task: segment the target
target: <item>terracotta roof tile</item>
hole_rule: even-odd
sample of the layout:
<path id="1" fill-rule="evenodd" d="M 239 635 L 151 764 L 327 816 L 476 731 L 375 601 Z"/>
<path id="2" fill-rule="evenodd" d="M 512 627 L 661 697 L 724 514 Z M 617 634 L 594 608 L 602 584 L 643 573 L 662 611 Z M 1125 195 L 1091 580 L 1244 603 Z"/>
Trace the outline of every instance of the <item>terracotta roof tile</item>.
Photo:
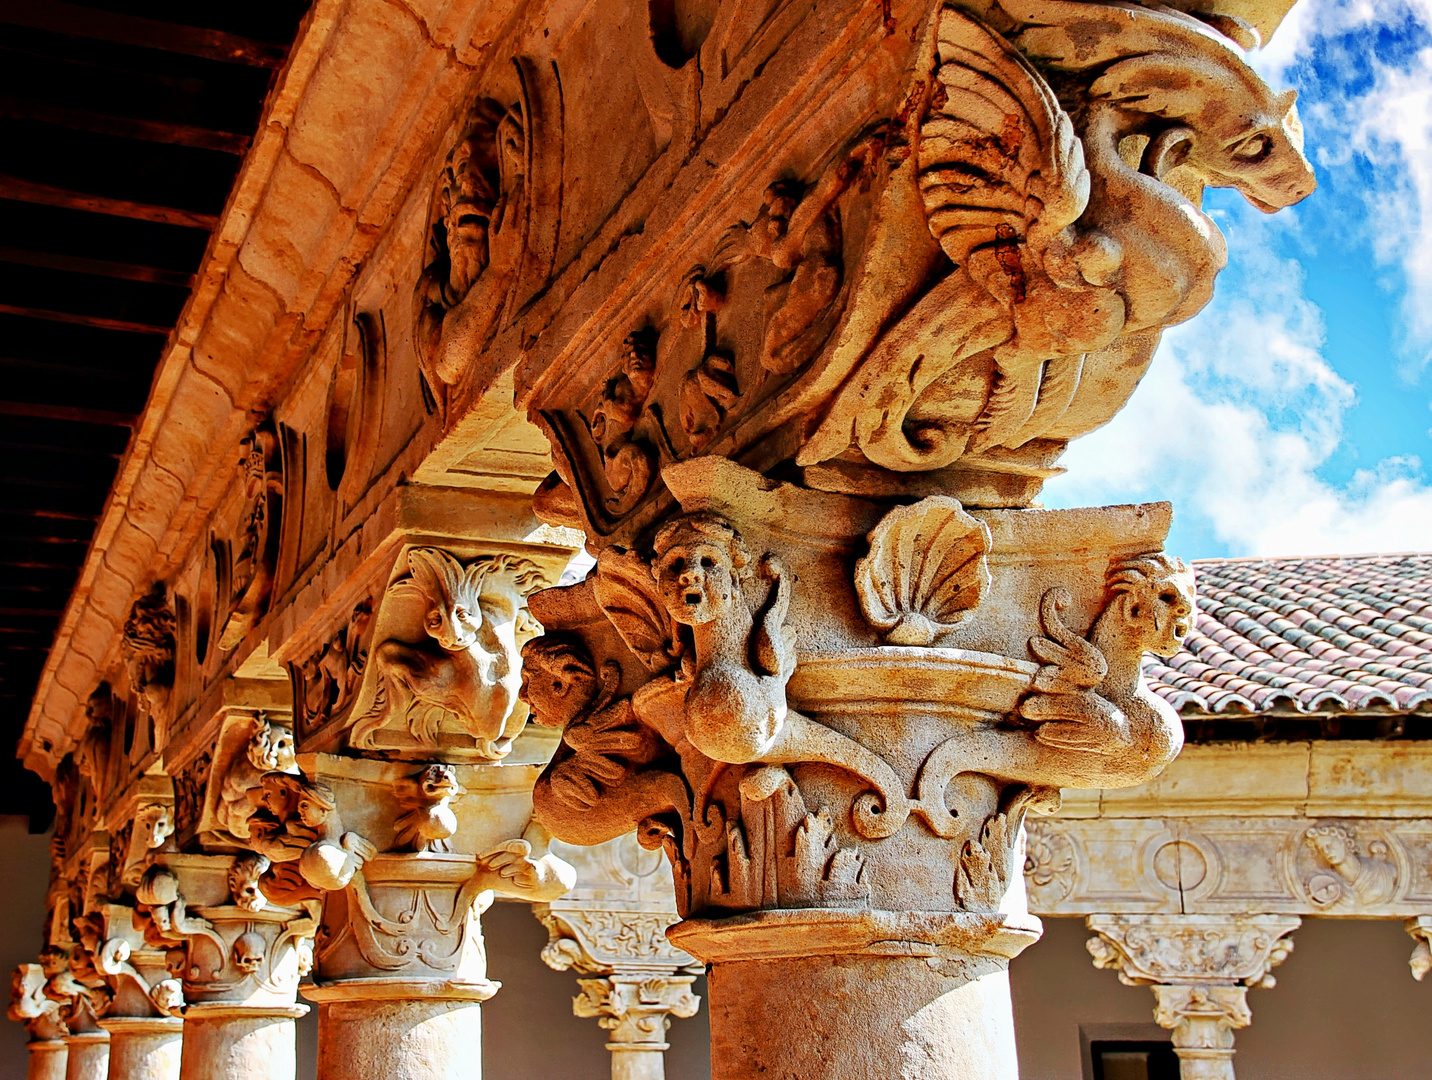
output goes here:
<path id="1" fill-rule="evenodd" d="M 1277 710 L 1308 714 L 1352 714 L 1371 709 L 1399 712 L 1432 710 L 1432 553 L 1337 557 L 1204 560 L 1195 563 L 1200 614 L 1183 650 L 1171 659 L 1147 658 L 1144 666 L 1153 690 L 1185 715 L 1264 714 Z"/>

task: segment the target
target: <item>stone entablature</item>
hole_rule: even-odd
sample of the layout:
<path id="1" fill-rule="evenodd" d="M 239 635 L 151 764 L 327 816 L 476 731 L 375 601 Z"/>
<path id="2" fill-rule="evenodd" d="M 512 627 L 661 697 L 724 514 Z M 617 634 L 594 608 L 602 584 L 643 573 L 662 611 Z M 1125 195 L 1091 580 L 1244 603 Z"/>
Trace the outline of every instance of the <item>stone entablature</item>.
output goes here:
<path id="1" fill-rule="evenodd" d="M 1271 916 L 1402 919 L 1415 944 L 1409 966 L 1419 980 L 1432 968 L 1427 943 L 1432 914 L 1432 747 L 1414 742 L 1350 741 L 1190 745 L 1157 779 L 1136 787 L 1096 792 L 1064 791 L 1064 804 L 1055 814 L 1028 822 L 1024 874 L 1031 912 L 1049 916 L 1088 916 L 1092 928 L 1102 917 L 1239 919 L 1253 912 Z"/>

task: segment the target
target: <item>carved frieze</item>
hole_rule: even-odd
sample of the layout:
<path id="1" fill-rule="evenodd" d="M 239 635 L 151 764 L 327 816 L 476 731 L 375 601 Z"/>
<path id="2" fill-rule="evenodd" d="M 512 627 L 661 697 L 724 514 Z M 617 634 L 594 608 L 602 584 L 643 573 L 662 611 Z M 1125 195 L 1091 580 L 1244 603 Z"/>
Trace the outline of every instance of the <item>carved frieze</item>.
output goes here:
<path id="1" fill-rule="evenodd" d="M 1406 917 L 1424 913 L 1432 902 L 1432 822 L 1419 819 L 1310 820 L 1305 818 L 1202 817 L 1194 819 L 1128 818 L 1052 819 L 1030 823 L 1025 872 L 1031 910 L 1039 914 L 1064 915 L 1116 912 L 1233 914 L 1250 910 L 1291 915 L 1342 915 L 1370 918 Z"/>
<path id="2" fill-rule="evenodd" d="M 790 459 L 807 486 L 865 494 L 949 494 L 968 506 L 1029 506 L 1068 441 L 1109 421 L 1147 370 L 1162 329 L 1193 317 L 1207 302 L 1227 255 L 1224 240 L 1199 204 L 1205 187 L 1231 187 L 1267 211 L 1299 202 L 1315 187 L 1292 95 L 1273 92 L 1243 60 L 1240 24 L 1171 10 L 1065 0 L 1013 0 L 995 6 L 943 3 L 931 14 L 904 84 L 885 83 L 877 113 L 824 118 L 846 134 L 827 137 L 827 153 L 752 187 L 737 221 L 700 231 L 696 264 L 670 265 L 640 300 L 644 316 L 588 344 L 559 371 L 530 372 L 520 394 L 552 443 L 556 472 L 538 496 L 539 513 L 583 528 L 599 543 L 628 543 L 674 507 L 670 493 L 644 481 L 676 461 L 717 453 L 765 470 Z M 655 339 L 654 362 L 632 383 L 620 343 L 634 333 Z M 617 400 L 638 427 L 614 440 L 602 419 Z M 1098 41 L 1082 36 L 1097 12 Z"/>
<path id="3" fill-rule="evenodd" d="M 232 650 L 243 641 L 248 632 L 267 611 L 275 583 L 283 524 L 285 481 L 281 445 L 277 428 L 270 422 L 257 427 L 241 442 L 240 473 L 241 504 L 234 536 L 224 538 L 221 546 L 226 559 L 220 570 L 220 595 L 227 601 L 223 616 L 219 620 L 218 644 L 222 650 Z"/>
<path id="4" fill-rule="evenodd" d="M 304 659 L 289 666 L 293 692 L 296 730 L 302 738 L 315 734 L 332 722 L 343 722 L 356 699 L 368 658 L 373 602 L 366 599 L 355 605 L 347 621 Z"/>

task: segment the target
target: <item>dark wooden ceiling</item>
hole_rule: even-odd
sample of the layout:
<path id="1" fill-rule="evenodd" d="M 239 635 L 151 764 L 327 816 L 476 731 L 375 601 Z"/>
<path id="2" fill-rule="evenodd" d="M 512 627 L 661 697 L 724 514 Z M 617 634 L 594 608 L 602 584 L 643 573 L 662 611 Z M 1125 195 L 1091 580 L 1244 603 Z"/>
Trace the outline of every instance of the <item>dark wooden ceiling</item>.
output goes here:
<path id="1" fill-rule="evenodd" d="M 84 6 L 52 0 L 0 0 L 0 813 L 30 813 L 33 828 L 44 828 L 50 807 L 48 790 L 12 756 L 43 666 L 137 418 L 143 409 L 166 337 L 174 327 L 260 117 L 262 104 L 295 36 L 308 0 L 252 0 L 197 5 L 190 0 L 89 0 Z"/>

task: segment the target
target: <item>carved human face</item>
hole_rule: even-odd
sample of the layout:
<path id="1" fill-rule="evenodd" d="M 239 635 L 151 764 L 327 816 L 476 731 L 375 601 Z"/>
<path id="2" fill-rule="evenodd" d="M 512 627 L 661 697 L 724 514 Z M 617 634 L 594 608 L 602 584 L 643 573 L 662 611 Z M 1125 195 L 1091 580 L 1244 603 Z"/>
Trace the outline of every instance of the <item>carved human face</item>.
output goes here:
<path id="1" fill-rule="evenodd" d="M 520 697 L 528 705 L 533 719 L 544 727 L 563 728 L 586 711 L 596 697 L 598 682 L 589 665 L 570 652 L 545 648 L 546 642 L 540 641 L 524 649 Z"/>
<path id="2" fill-rule="evenodd" d="M 482 623 L 482 612 L 474 610 L 466 603 L 460 601 L 447 605 L 435 605 L 429 608 L 425 621 L 425 628 L 444 650 L 451 652 L 467 651 L 478 643 L 478 633 Z"/>
<path id="3" fill-rule="evenodd" d="M 1167 658 L 1178 652 L 1191 629 L 1195 610 L 1194 585 L 1192 571 L 1182 570 L 1158 573 L 1139 583 L 1128 596 L 1126 609 L 1131 622 L 1139 629 L 1142 650 Z"/>
<path id="4" fill-rule="evenodd" d="M 731 607 L 736 587 L 730 553 L 725 547 L 707 539 L 690 539 L 673 545 L 660 557 L 657 568 L 658 590 L 669 613 L 677 622 L 693 626 L 709 623 L 721 617 Z"/>
<path id="5" fill-rule="evenodd" d="M 299 797 L 296 808 L 298 816 L 303 825 L 316 829 L 323 825 L 328 815 L 328 809 L 311 796 L 306 794 Z"/>
<path id="6" fill-rule="evenodd" d="M 264 771 L 287 771 L 292 769 L 296 763 L 294 740 L 291 731 L 286 727 L 261 720 L 248 746 L 248 759 L 254 767 Z"/>
<path id="7" fill-rule="evenodd" d="M 1346 862 L 1350 853 L 1346 840 L 1340 833 L 1332 832 L 1317 832 L 1309 834 L 1309 840 L 1322 859 L 1330 866 L 1336 867 Z"/>

